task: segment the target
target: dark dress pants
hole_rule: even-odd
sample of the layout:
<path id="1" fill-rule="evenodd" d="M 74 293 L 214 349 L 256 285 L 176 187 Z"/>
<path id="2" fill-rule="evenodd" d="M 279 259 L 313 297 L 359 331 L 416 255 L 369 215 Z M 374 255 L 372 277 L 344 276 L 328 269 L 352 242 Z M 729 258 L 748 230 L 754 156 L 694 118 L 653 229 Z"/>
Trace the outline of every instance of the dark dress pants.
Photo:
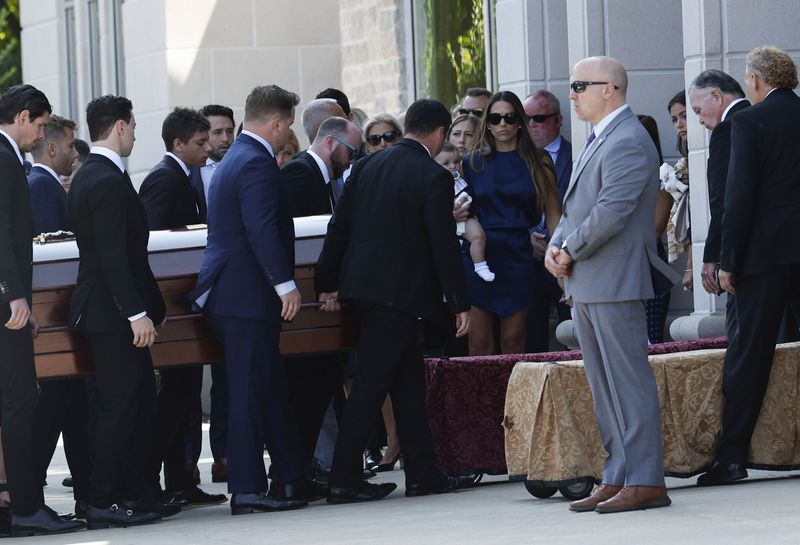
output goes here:
<path id="1" fill-rule="evenodd" d="M 194 486 L 193 477 L 186 467 L 185 445 L 195 407 L 201 397 L 203 366 L 191 366 L 160 370 L 161 387 L 157 397 L 156 413 L 153 428 L 148 471 L 153 489 L 160 490 L 159 479 L 162 462 L 164 466 L 165 487 L 168 491 L 176 492 L 188 489 Z"/>
<path id="2" fill-rule="evenodd" d="M 134 347 L 132 333 L 86 333 L 91 349 L 95 369 L 97 414 L 97 422 L 94 443 L 94 464 L 91 482 L 92 490 L 91 504 L 104 509 L 119 500 L 138 500 L 146 495 L 151 482 L 146 471 L 147 461 L 150 451 L 151 435 L 156 403 L 154 371 L 149 349 Z"/>
<path id="3" fill-rule="evenodd" d="M 41 486 L 46 481 L 47 471 L 56 448 L 59 435 L 63 435 L 65 456 L 74 482 L 73 493 L 75 500 L 89 500 L 91 491 L 90 482 L 90 464 L 89 415 L 86 379 L 81 377 L 41 381 L 41 394 L 36 413 L 36 423 L 34 428 L 38 476 Z"/>
<path id="4" fill-rule="evenodd" d="M 224 348 L 229 400 L 228 445 L 228 492 L 233 493 L 264 493 L 268 487 L 263 451 L 266 444 L 276 477 L 283 483 L 296 482 L 303 473 L 300 462 L 300 446 L 296 431 L 290 417 L 284 364 L 279 351 L 280 323 L 237 318 L 208 314 L 208 319 Z"/>
<path id="5" fill-rule="evenodd" d="M 552 308 L 556 308 L 559 322 L 570 319 L 570 309 L 565 303 L 558 303 L 563 293 L 556 280 L 544 267 L 542 260 L 534 260 L 534 271 L 535 287 L 533 301 L 527 312 L 525 331 L 525 349 L 527 353 L 549 352 L 550 338 L 550 320 Z"/>
<path id="6" fill-rule="evenodd" d="M 228 394 L 226 365 L 223 363 L 211 365 L 211 369 L 212 383 L 210 391 L 210 416 L 209 439 L 211 451 L 215 462 L 227 457 L 228 417 Z"/>
<path id="7" fill-rule="evenodd" d="M 720 463 L 742 464 L 746 462 L 751 438 L 767 388 L 780 325 L 788 304 L 797 302 L 800 298 L 800 266 L 784 266 L 768 272 L 751 275 L 737 280 L 736 285 L 735 306 L 738 322 L 738 335 L 726 352 L 723 379 L 723 391 L 725 395 L 722 435 L 717 446 L 716 458 Z"/>
<path id="8" fill-rule="evenodd" d="M 12 498 L 12 510 L 15 515 L 26 516 L 33 514 L 38 508 L 40 503 L 41 485 L 37 478 L 34 464 L 34 438 L 33 434 L 36 410 L 39 394 L 33 354 L 33 341 L 29 325 L 20 330 L 9 330 L 4 325 L 10 317 L 10 307 L 4 303 L 0 308 L 0 346 L 2 350 L 2 364 L 0 364 L 0 397 L 2 420 L 0 424 L 9 492 Z"/>
<path id="9" fill-rule="evenodd" d="M 387 395 L 391 396 L 399 438 L 404 451 L 406 483 L 424 483 L 435 471 L 435 457 L 432 439 L 425 410 L 425 378 L 423 357 L 418 337 L 418 318 L 386 306 L 359 303 L 360 334 L 358 350 L 358 362 L 351 392 L 346 404 L 335 448 L 329 485 L 336 487 L 354 487 L 362 480 L 362 452 L 368 441 L 372 426 Z"/>

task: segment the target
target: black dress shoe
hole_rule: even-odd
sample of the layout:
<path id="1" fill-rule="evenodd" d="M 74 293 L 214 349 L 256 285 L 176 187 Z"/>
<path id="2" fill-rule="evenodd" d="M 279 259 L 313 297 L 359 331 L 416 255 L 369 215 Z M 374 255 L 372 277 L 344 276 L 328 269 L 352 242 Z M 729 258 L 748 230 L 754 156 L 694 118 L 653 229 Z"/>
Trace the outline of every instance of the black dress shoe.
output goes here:
<path id="1" fill-rule="evenodd" d="M 102 508 L 94 506 L 90 504 L 87 508 L 87 526 L 89 530 L 104 529 L 111 527 L 125 527 L 152 523 L 161 520 L 162 516 L 154 512 L 138 512 L 123 503 L 116 503 L 107 508 Z"/>
<path id="2" fill-rule="evenodd" d="M 62 480 L 62 486 L 69 488 L 73 488 L 74 485 L 73 478 L 70 474 Z"/>
<path id="3" fill-rule="evenodd" d="M 85 520 L 86 516 L 86 513 L 88 505 L 88 501 L 84 500 L 77 500 L 75 503 L 74 511 L 76 518 Z"/>
<path id="4" fill-rule="evenodd" d="M 0 537 L 11 537 L 11 517 L 10 508 L 6 506 L 2 506 L 0 509 Z"/>
<path id="5" fill-rule="evenodd" d="M 331 487 L 328 494 L 327 502 L 332 504 L 365 502 L 379 500 L 384 498 L 393 492 L 398 486 L 394 483 L 371 484 L 373 483 L 360 482 L 357 486 L 351 488 Z"/>
<path id="6" fill-rule="evenodd" d="M 726 464 L 715 462 L 710 470 L 698 478 L 697 485 L 702 487 L 707 486 L 727 485 L 739 480 L 744 479 L 749 475 L 744 464 Z"/>
<path id="7" fill-rule="evenodd" d="M 414 497 L 432 494 L 439 494 L 452 492 L 461 489 L 470 487 L 474 485 L 476 481 L 476 475 L 454 477 L 443 474 L 437 478 L 426 482 L 418 483 L 407 483 L 405 494 L 408 497 Z"/>
<path id="8" fill-rule="evenodd" d="M 231 497 L 230 506 L 232 515 L 250 514 L 256 512 L 264 512 L 281 511 L 297 509 L 307 506 L 308 502 L 301 500 L 280 500 L 269 496 L 264 493 L 234 493 Z"/>
<path id="9" fill-rule="evenodd" d="M 47 506 L 42 506 L 33 514 L 29 516 L 20 516 L 13 513 L 11 517 L 11 535 L 15 537 L 56 534 L 76 531 L 85 528 L 85 523 L 78 520 L 66 521 L 59 517 L 58 514 Z"/>
<path id="10" fill-rule="evenodd" d="M 185 508 L 185 504 L 177 502 L 173 503 L 150 497 L 138 500 L 123 500 L 124 505 L 138 513 L 153 513 L 157 514 L 162 518 L 167 518 L 177 514 Z"/>
<path id="11" fill-rule="evenodd" d="M 310 479 L 302 479 L 291 483 L 283 484 L 273 480 L 268 496 L 280 501 L 303 501 L 310 502 L 325 498 L 327 495 L 327 486 L 323 486 L 316 483 Z"/>
<path id="12" fill-rule="evenodd" d="M 198 487 L 194 486 L 193 488 L 175 492 L 166 492 L 167 503 L 178 502 L 185 502 L 187 506 L 200 506 L 220 504 L 225 503 L 228 499 L 225 494 L 210 494 L 205 492 Z"/>

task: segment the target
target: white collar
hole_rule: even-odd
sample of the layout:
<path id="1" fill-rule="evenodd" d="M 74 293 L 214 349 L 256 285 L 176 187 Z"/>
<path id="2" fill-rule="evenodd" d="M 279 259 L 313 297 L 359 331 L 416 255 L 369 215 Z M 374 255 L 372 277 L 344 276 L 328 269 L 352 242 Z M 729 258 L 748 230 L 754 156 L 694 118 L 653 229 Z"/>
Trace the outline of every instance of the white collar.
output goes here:
<path id="1" fill-rule="evenodd" d="M 166 155 L 174 159 L 179 165 L 186 175 L 187 176 L 189 176 L 189 170 L 185 163 L 176 155 L 173 153 L 168 151 L 167 150 Z"/>
<path id="2" fill-rule="evenodd" d="M 122 173 L 126 172 L 125 171 L 125 167 L 122 160 L 121 156 L 116 152 L 106 147 L 97 145 L 93 145 L 90 150 L 90 153 L 95 154 L 101 155 L 107 158 L 113 162 Z"/>
<path id="3" fill-rule="evenodd" d="M 330 174 L 326 165 L 319 155 L 317 155 L 314 151 L 309 148 L 307 151 L 310 156 L 314 159 L 323 175 L 324 180 L 327 185 L 330 181 Z"/>
<path id="4" fill-rule="evenodd" d="M 431 158 L 432 158 L 432 155 L 430 150 L 421 142 L 417 141 L 426 151 Z"/>
<path id="5" fill-rule="evenodd" d="M 775 88 L 770 89 L 770 91 L 768 91 L 762 100 L 762 101 L 768 97 L 771 93 L 777 89 L 777 87 L 773 87 Z"/>
<path id="6" fill-rule="evenodd" d="M 254 139 L 260 143 L 266 148 L 270 155 L 274 158 L 275 154 L 273 149 L 271 145 L 267 140 L 255 133 L 251 131 L 247 130 L 243 130 L 240 134 L 245 134 L 250 137 Z"/>
<path id="7" fill-rule="evenodd" d="M 16 153 L 21 164 L 24 164 L 24 160 L 18 145 L 14 139 L 6 132 L 0 129 L 0 134 L 6 137 L 11 144 L 12 147 Z"/>
<path id="8" fill-rule="evenodd" d="M 47 171 L 55 180 L 60 182 L 60 178 L 58 174 L 50 167 L 44 164 L 36 162 L 34 162 L 31 168 L 38 167 L 39 167 Z"/>
<path id="9" fill-rule="evenodd" d="M 558 135 L 551 143 L 544 147 L 544 150 L 550 153 L 557 153 L 560 149 L 562 136 Z"/>
<path id="10" fill-rule="evenodd" d="M 723 119 L 724 121 L 732 107 L 738 103 L 743 101 L 746 99 L 742 98 L 737 98 L 729 104 L 723 112 L 721 118 L 721 122 Z"/>
<path id="11" fill-rule="evenodd" d="M 605 129 L 621 112 L 627 108 L 627 104 L 623 104 L 622 106 L 616 109 L 604 117 L 594 126 L 593 130 L 596 138 L 600 136 Z"/>
<path id="12" fill-rule="evenodd" d="M 209 157 L 208 157 L 204 166 L 207 167 L 209 167 L 213 165 L 218 163 L 219 162 L 215 161 Z"/>

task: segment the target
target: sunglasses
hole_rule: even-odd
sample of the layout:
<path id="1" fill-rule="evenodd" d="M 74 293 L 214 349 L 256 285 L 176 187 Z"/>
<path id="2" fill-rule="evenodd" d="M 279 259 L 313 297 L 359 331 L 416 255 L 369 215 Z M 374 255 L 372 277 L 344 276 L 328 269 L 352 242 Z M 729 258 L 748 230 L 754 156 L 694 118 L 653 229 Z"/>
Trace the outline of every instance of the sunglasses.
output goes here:
<path id="1" fill-rule="evenodd" d="M 358 150 L 349 143 L 337 135 L 333 135 L 333 138 L 343 145 L 349 150 L 350 154 L 350 159 L 351 161 L 356 159 L 358 154 Z"/>
<path id="2" fill-rule="evenodd" d="M 391 130 L 384 133 L 380 135 L 371 135 L 366 137 L 366 140 L 370 145 L 375 146 L 379 145 L 382 138 L 385 142 L 390 143 L 395 142 L 401 135 L 400 131 L 395 130 Z"/>
<path id="3" fill-rule="evenodd" d="M 504 120 L 509 125 L 517 124 L 518 118 L 517 113 L 511 112 L 506 114 L 502 115 L 498 113 L 491 113 L 487 114 L 486 118 L 488 122 L 492 125 L 498 125 Z"/>
<path id="4" fill-rule="evenodd" d="M 483 115 L 483 109 L 479 108 L 470 109 L 460 108 L 458 110 L 458 114 L 463 115 L 470 115 L 470 114 L 475 116 L 480 117 Z"/>
<path id="5" fill-rule="evenodd" d="M 544 122 L 551 117 L 559 115 L 559 113 L 552 113 L 548 114 L 540 114 L 529 116 L 528 115 L 528 120 L 531 121 L 538 123 L 542 123 Z"/>
<path id="6" fill-rule="evenodd" d="M 576 93 L 583 93 L 588 86 L 595 85 L 606 85 L 611 84 L 611 82 L 593 81 L 582 81 L 578 80 L 571 83 L 570 88 Z M 620 88 L 612 84 L 615 90 Z"/>

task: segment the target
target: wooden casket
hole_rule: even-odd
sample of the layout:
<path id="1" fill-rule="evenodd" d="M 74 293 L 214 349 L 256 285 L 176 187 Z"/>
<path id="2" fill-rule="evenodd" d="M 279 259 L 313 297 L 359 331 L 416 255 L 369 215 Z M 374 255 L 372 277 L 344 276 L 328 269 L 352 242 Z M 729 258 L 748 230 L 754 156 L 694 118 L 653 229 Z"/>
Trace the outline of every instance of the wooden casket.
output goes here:
<path id="1" fill-rule="evenodd" d="M 194 287 L 206 244 L 206 228 L 151 232 L 148 250 L 151 267 L 157 279 L 167 307 L 167 321 L 159 333 L 151 352 L 156 367 L 212 363 L 222 361 L 221 347 L 213 336 L 202 315 L 193 311 L 185 295 Z M 68 328 L 66 324 L 70 300 L 78 269 L 78 249 L 74 239 L 42 244 L 34 243 L 33 284 L 33 313 L 40 325 L 40 333 L 34 344 L 37 373 L 40 378 L 51 378 L 91 373 L 93 369 L 87 344 L 79 331 Z M 295 219 L 296 253 L 295 279 L 302 296 L 303 306 L 291 324 L 284 324 L 279 346 L 283 355 L 289 356 L 349 350 L 355 346 L 357 332 L 353 321 L 347 313 L 328 313 L 319 311 L 314 286 L 314 267 L 322 247 L 329 216 L 315 216 Z"/>

